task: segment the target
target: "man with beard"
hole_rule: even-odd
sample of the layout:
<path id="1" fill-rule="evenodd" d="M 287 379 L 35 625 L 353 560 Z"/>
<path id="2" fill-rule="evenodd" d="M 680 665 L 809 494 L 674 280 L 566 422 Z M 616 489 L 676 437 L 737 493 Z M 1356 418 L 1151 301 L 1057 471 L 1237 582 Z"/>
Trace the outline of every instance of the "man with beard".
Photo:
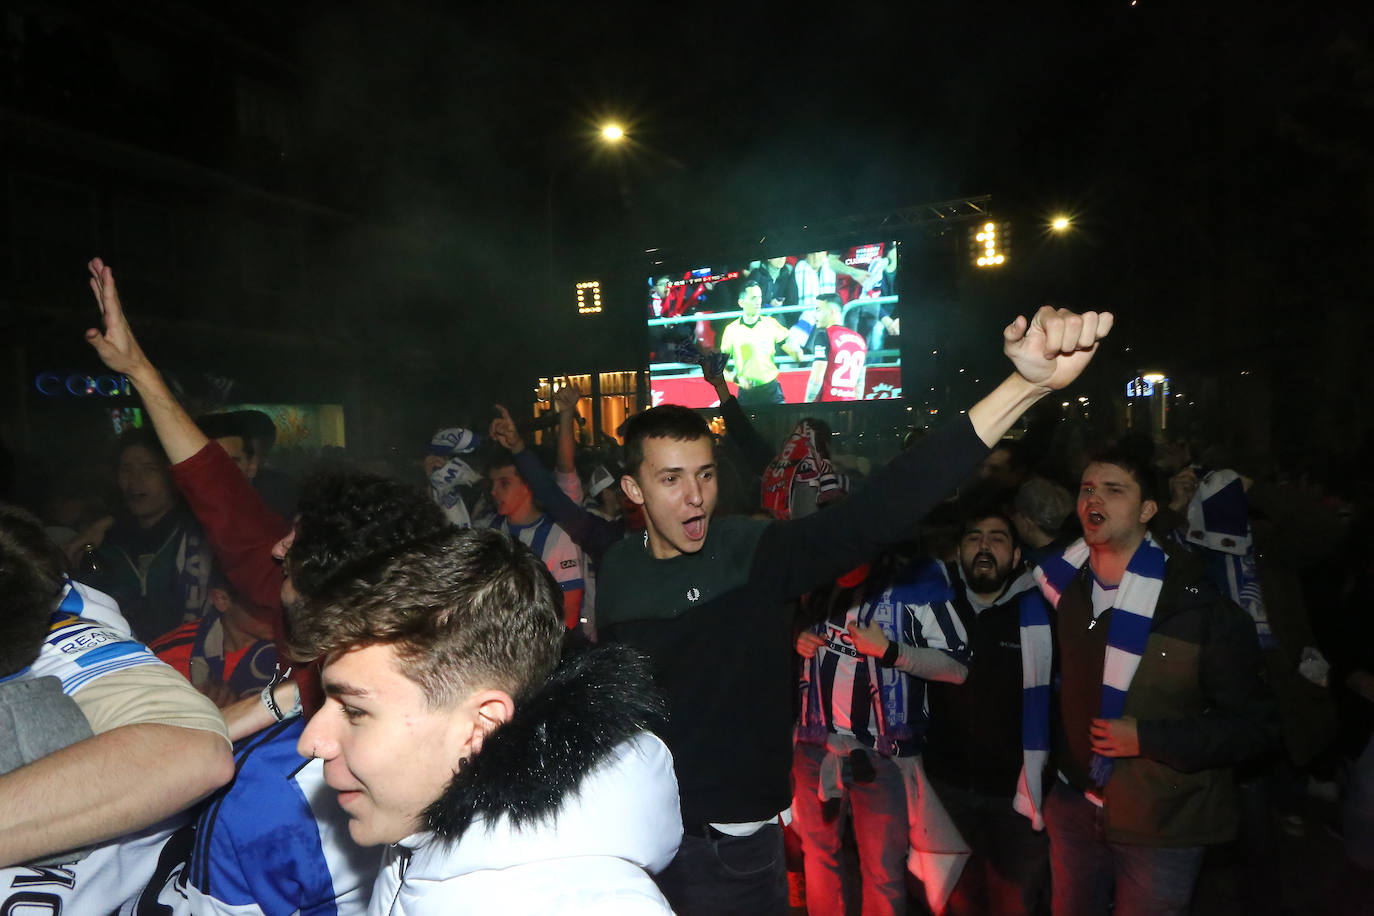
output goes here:
<path id="1" fill-rule="evenodd" d="M 1023 759 L 1020 724 L 1023 688 L 1019 625 L 1021 602 L 1043 602 L 1029 572 L 1018 573 L 1021 557 L 1012 522 L 998 511 L 971 513 L 964 525 L 956 562 L 943 565 L 947 596 L 916 611 L 921 617 L 952 618 L 959 635 L 961 655 L 967 657 L 968 675 L 963 683 L 930 683 L 927 688 L 928 720 L 925 765 L 940 798 L 972 852 L 952 893 L 947 912 L 955 916 L 984 913 L 1033 914 L 1047 878 L 1047 839 L 1012 807 Z"/>

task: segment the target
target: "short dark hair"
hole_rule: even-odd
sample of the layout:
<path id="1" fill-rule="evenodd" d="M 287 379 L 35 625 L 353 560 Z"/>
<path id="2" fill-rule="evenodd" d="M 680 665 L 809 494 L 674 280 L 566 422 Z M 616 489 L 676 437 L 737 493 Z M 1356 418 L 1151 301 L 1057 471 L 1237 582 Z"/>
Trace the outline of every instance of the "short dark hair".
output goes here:
<path id="1" fill-rule="evenodd" d="M 170 467 L 170 462 L 158 437 L 151 429 L 137 427 L 128 429 L 119 435 L 115 442 L 115 456 L 116 460 L 120 459 L 125 451 L 133 447 L 140 447 L 146 449 L 163 465 Z"/>
<path id="2" fill-rule="evenodd" d="M 1000 505 L 992 504 L 982 504 L 966 507 L 962 515 L 960 526 L 960 538 L 967 534 L 970 528 L 976 523 L 991 518 L 999 519 L 1007 526 L 1013 548 L 1019 548 L 1020 544 L 1016 527 L 1012 519 Z"/>
<path id="3" fill-rule="evenodd" d="M 380 560 L 362 574 L 335 583 L 298 610 L 292 635 L 293 652 L 300 658 L 326 658 L 366 645 L 390 645 L 396 650 L 403 674 L 423 688 L 432 707 L 453 704 L 477 689 L 502 689 L 518 701 L 545 681 L 557 664 L 564 635 L 562 592 L 542 560 L 519 542 L 496 530 L 449 528 Z"/>
<path id="4" fill-rule="evenodd" d="M 521 476 L 513 453 L 503 447 L 494 445 L 488 450 L 486 466 L 486 475 L 490 475 L 492 471 L 506 467 L 515 467 L 517 476 Z"/>
<path id="5" fill-rule="evenodd" d="M 624 423 L 624 465 L 626 472 L 634 476 L 638 474 L 644 458 L 644 440 L 652 438 L 667 438 L 679 441 L 689 441 L 705 437 L 710 439 L 711 433 L 706 421 L 694 411 L 684 406 L 670 404 L 657 406 L 632 416 Z"/>
<path id="6" fill-rule="evenodd" d="M 40 521 L 28 512 L 0 502 L 0 593 L 3 597 L 3 610 L 0 614 L 0 677 L 10 676 L 30 665 L 37 657 L 50 625 L 50 619 L 62 590 L 65 559 L 47 536 Z"/>
<path id="7" fill-rule="evenodd" d="M 1148 456 L 1143 455 L 1136 449 L 1114 446 L 1098 452 L 1089 459 L 1088 464 L 1100 463 L 1113 465 L 1126 471 L 1140 487 L 1142 500 L 1159 501 L 1160 484 L 1156 473 Z"/>
<path id="8" fill-rule="evenodd" d="M 762 297 L 762 290 L 761 285 L 758 281 L 746 279 L 740 285 L 737 291 L 736 296 L 737 302 L 745 296 L 749 287 L 755 287 L 759 288 Z"/>
<path id="9" fill-rule="evenodd" d="M 227 414 L 234 417 L 242 426 L 248 437 L 252 438 L 265 454 L 271 450 L 275 443 L 277 435 L 276 425 L 270 415 L 263 411 L 255 409 L 240 409 Z"/>
<path id="10" fill-rule="evenodd" d="M 251 459 L 256 453 L 256 446 L 254 438 L 240 414 L 236 413 L 215 413 L 203 415 L 196 420 L 197 425 L 205 436 L 210 439 L 217 439 L 229 437 L 239 437 L 242 441 L 244 454 Z"/>
<path id="11" fill-rule="evenodd" d="M 322 590 L 334 579 L 351 575 L 356 568 L 396 552 L 448 528 L 450 522 L 436 504 L 418 489 L 380 476 L 361 472 L 329 471 L 316 474 L 305 482 L 298 506 L 296 534 L 286 559 L 287 569 L 297 591 L 305 598 Z"/>

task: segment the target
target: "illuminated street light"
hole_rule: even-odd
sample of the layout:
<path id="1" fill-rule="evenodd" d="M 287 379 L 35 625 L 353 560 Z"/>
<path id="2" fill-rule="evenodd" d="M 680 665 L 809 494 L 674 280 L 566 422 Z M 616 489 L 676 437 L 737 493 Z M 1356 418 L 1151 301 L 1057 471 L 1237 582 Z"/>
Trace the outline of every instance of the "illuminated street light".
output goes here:
<path id="1" fill-rule="evenodd" d="M 554 281 L 555 263 L 554 232 L 554 195 L 556 179 L 569 160 L 568 156 L 554 152 L 551 156 L 548 168 L 546 198 L 546 289 L 547 301 L 551 303 L 557 298 Z M 611 122 L 601 126 L 595 135 L 604 147 L 617 147 L 627 139 L 624 128 L 619 124 Z M 584 140 L 590 142 L 590 134 L 583 134 Z M 584 123 L 584 130 L 592 125 Z"/>
<path id="2" fill-rule="evenodd" d="M 1067 216 L 1061 215 L 1054 218 L 1051 223 L 1051 228 L 1056 232 L 1065 232 L 1070 226 L 1070 220 Z"/>

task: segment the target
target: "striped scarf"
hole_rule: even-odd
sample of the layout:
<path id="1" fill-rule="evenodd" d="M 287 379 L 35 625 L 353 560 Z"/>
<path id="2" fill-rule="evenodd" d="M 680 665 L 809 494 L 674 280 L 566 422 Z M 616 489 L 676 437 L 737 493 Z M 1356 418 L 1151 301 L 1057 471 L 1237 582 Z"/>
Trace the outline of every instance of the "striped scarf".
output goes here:
<path id="1" fill-rule="evenodd" d="M 461 488 L 471 486 L 481 481 L 481 476 L 458 456 L 474 452 L 482 443 L 482 438 L 471 431 L 460 427 L 439 430 L 432 438 L 427 448 L 427 454 L 447 458 L 446 463 L 429 473 L 429 486 L 431 498 L 444 512 L 450 523 L 462 528 L 471 527 L 471 520 Z"/>
<path id="2" fill-rule="evenodd" d="M 1261 647 L 1267 649 L 1277 648 L 1277 642 L 1269 622 L 1257 570 L 1248 499 L 1241 476 L 1233 470 L 1212 470 L 1194 468 L 1200 479 L 1187 511 L 1185 543 L 1205 548 L 1210 580 L 1250 615 L 1255 624 Z"/>
<path id="3" fill-rule="evenodd" d="M 1110 613 L 1103 672 L 1100 717 L 1111 719 L 1122 717 L 1126 697 L 1146 645 L 1165 572 L 1166 556 L 1158 542 L 1148 533 L 1129 561 L 1117 592 L 1117 603 Z M 1049 753 L 1050 683 L 1053 654 L 1053 639 L 1046 604 L 1023 598 L 1019 609 L 1023 666 L 1023 746 L 1026 764 L 1019 782 L 1014 806 L 1040 829 L 1042 795 L 1040 777 Z M 1059 554 L 1046 558 L 1033 574 L 1048 604 L 1057 608 L 1063 593 L 1089 558 L 1089 548 L 1081 538 Z M 1089 772 L 1096 785 L 1105 786 L 1111 774 L 1112 759 L 1093 754 Z"/>
<path id="4" fill-rule="evenodd" d="M 816 431 L 809 421 L 803 419 L 795 427 L 779 454 L 764 472 L 762 480 L 762 506 L 776 519 L 787 520 L 793 518 L 793 498 L 797 487 L 803 485 L 817 488 L 816 505 L 825 505 L 842 497 L 849 489 L 849 478 L 835 470 L 831 462 L 821 456 L 816 440 Z"/>

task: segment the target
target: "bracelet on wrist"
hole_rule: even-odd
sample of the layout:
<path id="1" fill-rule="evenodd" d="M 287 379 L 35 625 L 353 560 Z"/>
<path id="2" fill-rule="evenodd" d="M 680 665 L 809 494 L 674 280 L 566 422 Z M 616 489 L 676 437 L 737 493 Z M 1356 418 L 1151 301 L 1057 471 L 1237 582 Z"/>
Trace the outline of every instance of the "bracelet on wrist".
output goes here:
<path id="1" fill-rule="evenodd" d="M 286 717 L 286 715 L 277 702 L 274 695 L 275 684 L 269 684 L 261 691 L 261 701 L 264 706 L 277 722 L 283 721 Z"/>
<path id="2" fill-rule="evenodd" d="M 879 662 L 881 666 L 890 668 L 896 665 L 900 655 L 900 648 L 899 643 L 895 640 L 890 640 L 887 648 L 881 657 Z"/>
<path id="3" fill-rule="evenodd" d="M 284 711 L 275 696 L 275 688 L 278 684 L 274 682 L 266 686 L 261 693 L 261 701 L 263 705 L 278 723 L 299 715 L 303 712 L 299 689 L 292 683 L 295 694 L 295 701 L 291 708 Z"/>

